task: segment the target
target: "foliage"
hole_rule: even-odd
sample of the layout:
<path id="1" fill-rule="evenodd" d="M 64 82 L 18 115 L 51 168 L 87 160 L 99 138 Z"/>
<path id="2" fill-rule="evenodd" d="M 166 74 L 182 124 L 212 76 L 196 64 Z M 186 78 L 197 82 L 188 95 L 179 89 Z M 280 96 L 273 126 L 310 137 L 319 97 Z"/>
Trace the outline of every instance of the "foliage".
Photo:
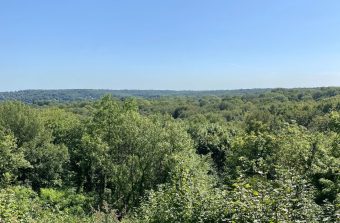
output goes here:
<path id="1" fill-rule="evenodd" d="M 51 91 L 30 91 L 0 94 L 3 99 L 16 98 L 32 104 L 15 101 L 0 102 L 0 222 L 303 222 L 339 222 L 340 160 L 340 88 L 317 88 L 312 89 L 269 89 L 205 92 L 141 91 L 103 91 L 81 90 Z M 98 100 L 105 92 L 110 94 Z M 131 95 L 144 97 L 126 98 Z"/>
<path id="2" fill-rule="evenodd" d="M 11 134 L 6 134 L 2 131 L 0 131 L 0 183 L 3 187 L 4 186 L 8 185 L 17 179 L 15 178 L 18 176 L 20 168 L 29 168 L 30 166 L 29 162 L 25 160 L 23 152 L 18 149 L 17 145 L 16 145 L 14 136 Z"/>
<path id="3" fill-rule="evenodd" d="M 92 222 L 89 217 L 85 216 L 82 207 L 78 202 L 83 202 L 82 199 L 85 199 L 80 195 L 66 195 L 65 192 L 61 192 L 50 189 L 43 189 L 41 197 L 31 189 L 23 187 L 11 187 L 0 190 L 0 222 L 11 222 L 9 223 L 23 222 L 27 223 L 34 222 L 67 222 L 71 223 L 82 222 Z M 58 196 L 63 196 L 63 199 L 62 199 Z"/>

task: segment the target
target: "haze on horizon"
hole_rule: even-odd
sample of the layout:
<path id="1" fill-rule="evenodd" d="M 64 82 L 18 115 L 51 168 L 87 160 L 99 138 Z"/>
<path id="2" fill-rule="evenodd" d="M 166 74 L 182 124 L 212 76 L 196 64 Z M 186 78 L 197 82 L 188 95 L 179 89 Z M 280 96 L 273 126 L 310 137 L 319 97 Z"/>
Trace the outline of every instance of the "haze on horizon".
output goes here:
<path id="1" fill-rule="evenodd" d="M 38 0 L 26 1 L 12 0 L 0 2 L 0 91 L 31 89 L 141 89 L 202 90 L 254 88 L 340 86 L 340 1 L 333 0 L 319 1 L 314 0 L 258 1 L 230 1 L 220 0 L 202 1 L 186 0 L 161 1 L 151 0 L 141 1 L 133 0 L 117 1 L 101 0 L 97 1 L 81 0 L 68 1 L 64 0 L 54 2 Z"/>

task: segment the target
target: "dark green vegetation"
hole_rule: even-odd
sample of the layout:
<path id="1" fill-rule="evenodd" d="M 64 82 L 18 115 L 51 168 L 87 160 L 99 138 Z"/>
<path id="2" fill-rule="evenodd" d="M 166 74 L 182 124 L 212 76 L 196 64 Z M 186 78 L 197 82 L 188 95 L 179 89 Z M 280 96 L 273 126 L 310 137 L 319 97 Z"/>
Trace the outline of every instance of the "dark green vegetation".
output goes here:
<path id="1" fill-rule="evenodd" d="M 32 104 L 6 100 L 0 104 L 0 222 L 209 222 L 339 222 L 340 116 L 340 88 L 321 88 L 316 89 L 284 89 L 225 92 L 209 93 L 192 92 L 183 96 L 178 92 L 128 92 L 127 95 L 144 96 L 135 98 L 105 96 L 98 101 L 86 100 L 99 98 L 106 91 L 49 91 L 45 94 L 39 91 L 32 91 L 2 94 L 3 99 L 19 99 Z"/>
<path id="2" fill-rule="evenodd" d="M 162 90 L 104 90 L 82 89 L 72 89 L 68 90 L 28 90 L 12 92 L 0 92 L 0 101 L 9 100 L 19 100 L 28 103 L 42 104 L 41 103 L 82 101 L 87 100 L 97 100 L 104 96 L 109 94 L 115 97 L 132 97 L 153 98 L 157 98 L 165 96 L 211 96 L 213 95 L 218 96 L 222 96 L 227 95 L 232 96 L 250 94 L 261 93 L 269 90 L 266 89 L 256 89 L 234 90 L 227 90 L 205 91 L 184 91 Z"/>

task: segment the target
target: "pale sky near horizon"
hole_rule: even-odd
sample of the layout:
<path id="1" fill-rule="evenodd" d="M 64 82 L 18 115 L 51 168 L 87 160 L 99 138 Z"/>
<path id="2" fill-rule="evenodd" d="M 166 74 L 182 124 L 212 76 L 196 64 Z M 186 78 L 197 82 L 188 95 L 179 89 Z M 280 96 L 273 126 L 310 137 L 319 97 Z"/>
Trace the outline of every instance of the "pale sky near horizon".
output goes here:
<path id="1" fill-rule="evenodd" d="M 186 89 L 197 90 L 251 88 L 288 87 L 340 86 L 340 1 L 336 0 L 236 0 L 114 0 L 62 0 L 54 1 L 32 0 L 0 0 L 0 91 L 27 89 L 62 89 L 75 88 L 128 89 L 168 89 L 181 90 Z"/>

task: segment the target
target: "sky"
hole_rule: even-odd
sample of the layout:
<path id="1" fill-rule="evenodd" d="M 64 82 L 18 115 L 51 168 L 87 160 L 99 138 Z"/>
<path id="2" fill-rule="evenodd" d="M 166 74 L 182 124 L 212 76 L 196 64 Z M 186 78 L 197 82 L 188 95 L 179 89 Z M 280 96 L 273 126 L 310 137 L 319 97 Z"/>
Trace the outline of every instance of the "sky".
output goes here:
<path id="1" fill-rule="evenodd" d="M 74 88 L 115 89 L 144 89 L 203 90 L 252 88 L 340 86 L 340 0 L 171 0 L 29 0 L 0 0 L 0 91 L 9 91 L 27 89 L 70 89 Z"/>

